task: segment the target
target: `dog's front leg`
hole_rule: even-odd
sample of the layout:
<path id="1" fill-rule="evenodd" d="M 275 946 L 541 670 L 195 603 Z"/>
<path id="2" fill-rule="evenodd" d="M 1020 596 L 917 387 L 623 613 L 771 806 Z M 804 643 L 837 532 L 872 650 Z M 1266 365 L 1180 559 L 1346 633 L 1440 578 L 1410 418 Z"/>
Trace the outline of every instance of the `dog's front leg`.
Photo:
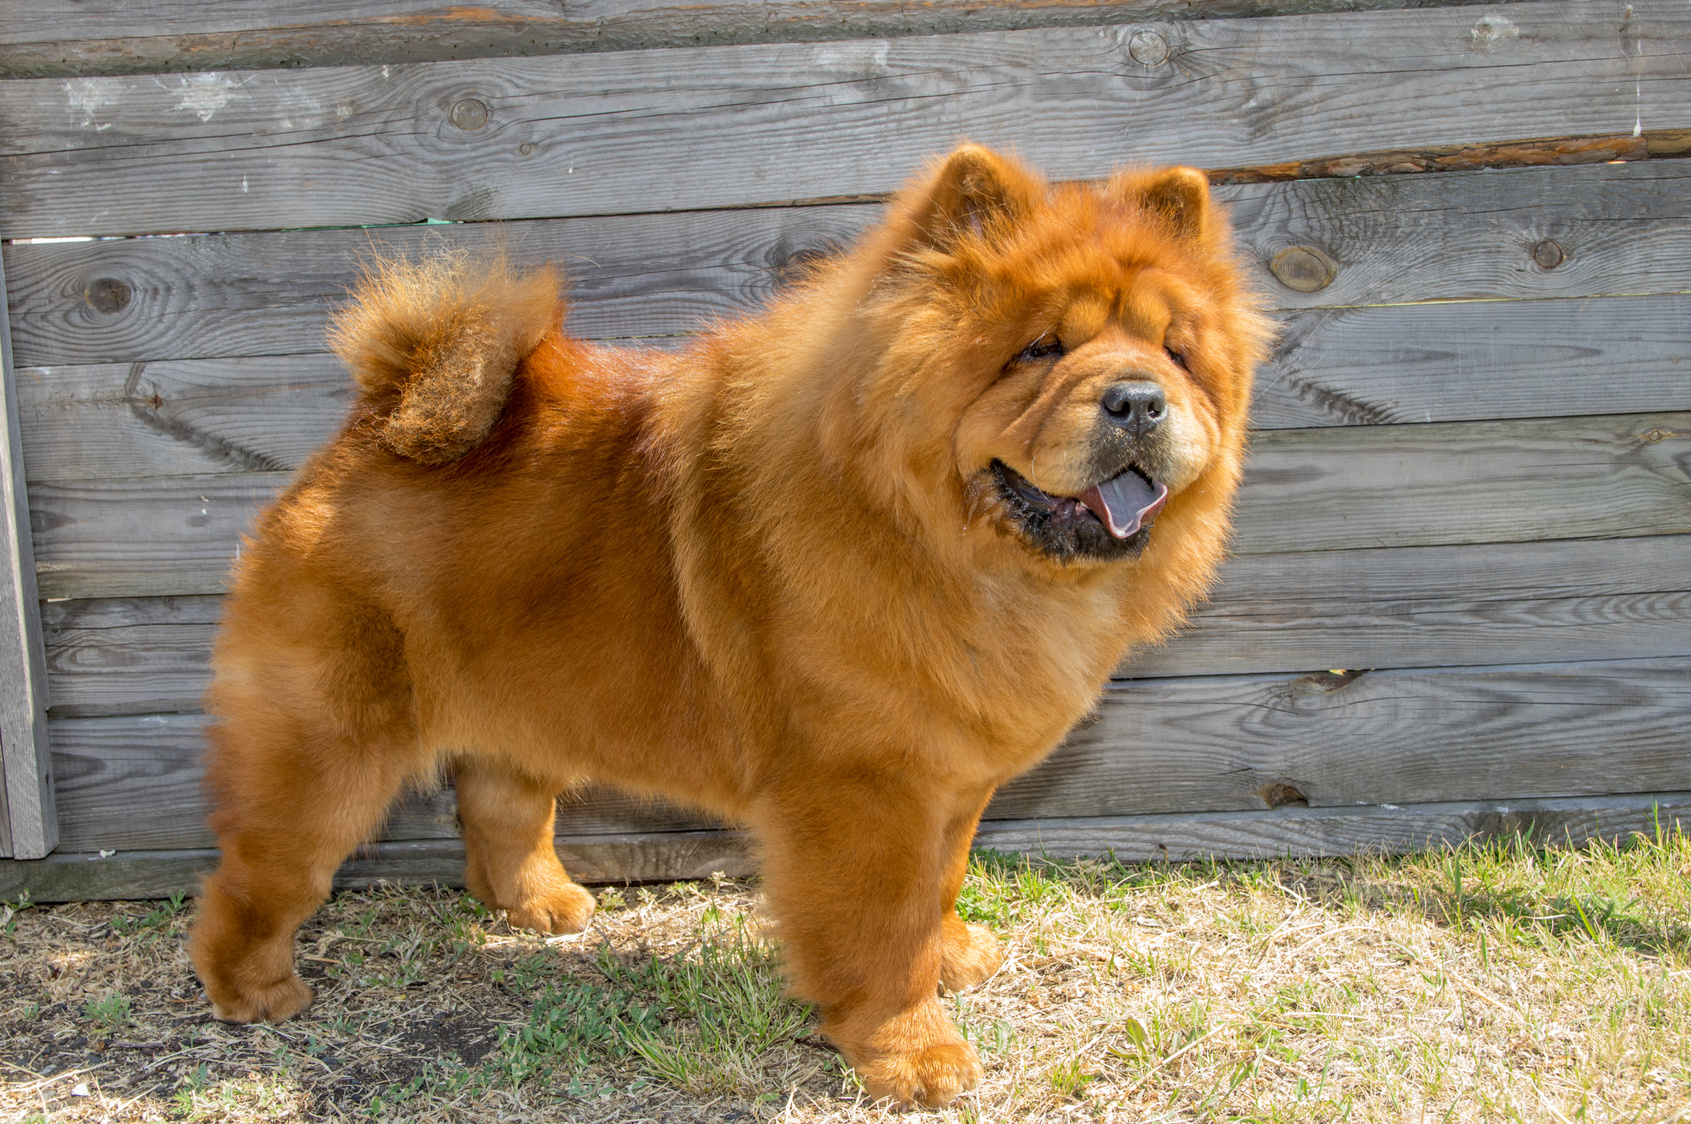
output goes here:
<path id="1" fill-rule="evenodd" d="M 763 846 L 766 889 L 796 993 L 820 1004 L 824 1032 L 856 1068 L 871 1095 L 929 1107 L 946 1104 L 978 1083 L 982 1072 L 978 1056 L 945 1014 L 937 995 L 942 970 L 945 926 L 955 896 L 959 827 L 977 817 L 981 794 L 961 796 L 928 779 L 862 769 L 840 769 L 828 772 L 810 771 L 774 788 L 761 803 L 755 818 Z"/>

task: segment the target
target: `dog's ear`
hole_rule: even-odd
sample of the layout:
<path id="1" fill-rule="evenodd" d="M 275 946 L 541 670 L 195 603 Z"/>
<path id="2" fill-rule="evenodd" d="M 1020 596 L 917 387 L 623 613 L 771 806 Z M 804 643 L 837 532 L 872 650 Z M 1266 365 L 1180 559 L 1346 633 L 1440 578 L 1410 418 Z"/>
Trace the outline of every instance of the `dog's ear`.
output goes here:
<path id="1" fill-rule="evenodd" d="M 1126 198 L 1162 218 L 1172 231 L 1180 238 L 1202 241 L 1210 231 L 1212 209 L 1207 176 L 1200 170 L 1188 167 L 1171 167 L 1150 172 L 1119 175 L 1112 183 L 1112 190 L 1120 197 Z"/>
<path id="2" fill-rule="evenodd" d="M 947 253 L 970 234 L 991 239 L 1028 211 L 1044 189 L 1041 179 L 1015 162 L 976 144 L 964 144 L 955 150 L 925 176 L 900 193 L 899 200 L 913 228 L 915 242 Z"/>

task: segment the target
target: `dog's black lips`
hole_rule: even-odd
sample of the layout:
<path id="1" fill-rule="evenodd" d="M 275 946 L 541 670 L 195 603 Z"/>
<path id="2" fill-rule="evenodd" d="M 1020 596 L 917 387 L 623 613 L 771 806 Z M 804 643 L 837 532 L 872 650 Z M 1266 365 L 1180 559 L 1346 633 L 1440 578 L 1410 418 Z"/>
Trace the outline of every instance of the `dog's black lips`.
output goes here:
<path id="1" fill-rule="evenodd" d="M 1107 560 L 1137 557 L 1148 541 L 1151 521 L 1161 504 L 1159 500 L 1134 532 L 1120 538 L 1113 536 L 1100 517 L 1078 498 L 1049 495 L 1000 460 L 994 460 L 988 470 L 1009 519 L 1035 549 L 1059 561 L 1084 559 Z M 1135 465 L 1125 471 L 1136 473 L 1150 488 L 1161 488 L 1146 471 Z"/>

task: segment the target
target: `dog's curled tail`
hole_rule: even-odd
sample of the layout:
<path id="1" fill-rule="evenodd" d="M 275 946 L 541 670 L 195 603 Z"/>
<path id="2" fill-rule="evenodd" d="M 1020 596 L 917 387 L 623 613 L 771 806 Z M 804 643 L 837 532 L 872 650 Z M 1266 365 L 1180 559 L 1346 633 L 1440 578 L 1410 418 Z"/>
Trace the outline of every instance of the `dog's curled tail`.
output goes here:
<path id="1" fill-rule="evenodd" d="M 447 463 L 474 449 L 488 435 L 503 412 L 517 366 L 561 320 L 560 278 L 552 267 L 520 273 L 505 258 L 450 252 L 421 260 L 377 259 L 354 288 L 353 299 L 333 316 L 329 341 L 359 383 L 364 401 L 386 419 L 378 438 L 391 452 L 432 466 Z"/>

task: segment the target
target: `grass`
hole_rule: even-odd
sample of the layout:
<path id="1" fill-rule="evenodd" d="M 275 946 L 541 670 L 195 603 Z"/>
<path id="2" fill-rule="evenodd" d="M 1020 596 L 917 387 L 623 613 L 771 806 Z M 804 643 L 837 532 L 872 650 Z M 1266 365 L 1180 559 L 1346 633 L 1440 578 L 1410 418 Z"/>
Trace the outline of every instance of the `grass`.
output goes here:
<path id="1" fill-rule="evenodd" d="M 982 1090 L 932 1117 L 949 1121 L 1691 1121 L 1691 838 L 1666 830 L 1623 846 L 1544 847 L 1518 839 L 1402 858 L 1126 866 L 1104 861 L 1046 863 L 981 854 L 958 906 L 1007 938 L 1007 965 L 986 986 L 945 1000 L 987 1064 Z M 181 946 L 189 905 L 173 902 L 0 906 L 0 1121 L 426 1120 L 431 1121 L 856 1121 L 883 1118 L 815 1030 L 810 1010 L 781 996 L 775 953 L 760 936 L 755 883 L 717 882 L 600 891 L 601 912 L 588 936 L 568 940 L 515 932 L 459 891 L 389 887 L 340 895 L 301 931 L 301 967 L 320 993 L 306 1017 L 275 1027 L 228 1027 L 210 1020 Z"/>

